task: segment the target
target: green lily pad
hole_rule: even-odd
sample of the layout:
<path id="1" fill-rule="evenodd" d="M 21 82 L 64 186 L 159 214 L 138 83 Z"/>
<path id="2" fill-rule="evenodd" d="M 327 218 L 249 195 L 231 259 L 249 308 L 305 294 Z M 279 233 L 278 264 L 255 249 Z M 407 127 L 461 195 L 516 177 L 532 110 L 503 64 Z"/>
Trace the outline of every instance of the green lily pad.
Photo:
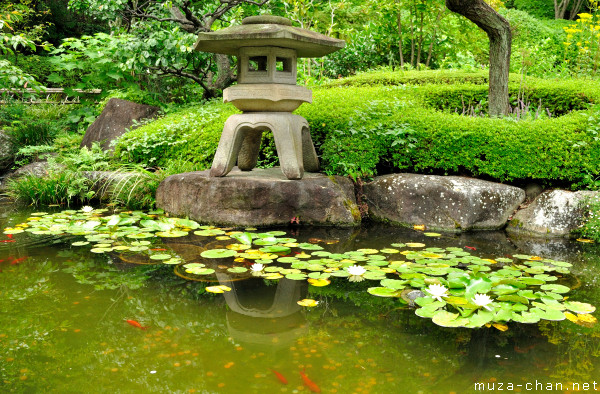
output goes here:
<path id="1" fill-rule="evenodd" d="M 154 234 L 160 237 L 169 238 L 183 237 L 188 235 L 188 232 L 184 231 L 174 230 L 169 230 L 171 231 L 165 231 L 157 232 Z"/>
<path id="2" fill-rule="evenodd" d="M 146 246 L 134 246 L 129 249 L 129 250 L 134 252 L 138 252 L 147 250 L 150 249 Z"/>
<path id="3" fill-rule="evenodd" d="M 272 246 L 267 246 L 259 249 L 261 252 L 266 253 L 283 254 L 287 254 L 291 252 L 291 248 L 282 246 L 274 245 Z"/>
<path id="4" fill-rule="evenodd" d="M 169 254 L 155 254 L 150 256 L 150 259 L 155 260 L 164 260 L 172 258 L 173 257 Z"/>
<path id="5" fill-rule="evenodd" d="M 370 294 L 381 297 L 399 297 L 400 295 L 400 291 L 386 287 L 372 287 L 367 289 L 367 292 Z"/>
<path id="6" fill-rule="evenodd" d="M 162 263 L 168 265 L 174 265 L 182 263 L 182 260 L 179 258 L 174 258 L 176 257 L 168 259 L 167 260 L 163 260 Z"/>
<path id="7" fill-rule="evenodd" d="M 443 310 L 439 310 L 433 315 L 432 320 L 437 325 L 445 327 L 458 327 L 463 326 L 469 323 L 468 319 L 459 318 L 459 314 L 451 313 L 447 311 Z"/>
<path id="8" fill-rule="evenodd" d="M 154 236 L 153 234 L 147 233 L 136 233 L 132 234 L 128 234 L 127 237 L 130 238 L 135 239 L 139 239 L 150 238 Z"/>
<path id="9" fill-rule="evenodd" d="M 558 310 L 552 309 L 546 309 L 546 310 L 538 308 L 532 308 L 529 312 L 537 316 L 541 319 L 545 320 L 558 321 L 564 320 L 566 318 L 563 312 Z"/>
<path id="10" fill-rule="evenodd" d="M 90 244 L 90 242 L 84 241 L 78 241 L 80 242 L 76 242 L 72 243 L 72 246 L 82 246 Z"/>
<path id="11" fill-rule="evenodd" d="M 586 314 L 593 313 L 596 309 L 593 305 L 586 303 L 579 302 L 573 301 L 565 301 L 563 305 L 569 310 L 576 313 L 581 314 Z"/>
<path id="12" fill-rule="evenodd" d="M 214 259 L 214 258 L 218 259 L 219 258 L 227 258 L 232 257 L 237 255 L 238 254 L 234 251 L 229 249 L 211 249 L 213 250 L 208 250 L 204 251 L 201 253 L 201 257 L 206 258 Z"/>
<path id="13" fill-rule="evenodd" d="M 89 250 L 93 253 L 96 253 L 101 254 L 99 253 L 104 253 L 112 251 L 112 248 L 111 247 L 107 248 L 93 248 Z"/>
<path id="14" fill-rule="evenodd" d="M 208 268 L 193 268 L 189 269 L 186 269 L 186 272 L 191 273 L 195 275 L 210 275 L 214 273 L 215 271 L 214 269 Z"/>
<path id="15" fill-rule="evenodd" d="M 320 246 L 315 244 L 307 243 L 300 243 L 298 246 L 298 248 L 305 250 L 323 250 L 323 247 Z"/>
<path id="16" fill-rule="evenodd" d="M 475 313 L 468 317 L 469 324 L 466 326 L 471 327 L 481 327 L 489 323 L 494 319 L 494 314 L 486 310 L 480 310 L 476 313 Z"/>
<path id="17" fill-rule="evenodd" d="M 221 235 L 225 234 L 225 231 L 218 229 L 206 229 L 202 230 L 199 230 L 194 232 L 195 235 L 202 236 L 214 236 Z"/>
<path id="18" fill-rule="evenodd" d="M 554 284 L 546 284 L 539 287 L 543 290 L 551 291 L 553 292 L 562 294 L 570 291 L 570 288 L 566 286 L 562 285 Z"/>
<path id="19" fill-rule="evenodd" d="M 539 322 L 541 318 L 538 314 L 522 311 L 524 312 L 518 313 L 513 313 L 513 320 L 520 323 L 531 324 Z"/>
<path id="20" fill-rule="evenodd" d="M 307 275 L 302 273 L 297 273 L 293 274 L 288 274 L 284 276 L 288 279 L 295 280 L 303 280 L 307 278 Z"/>
<path id="21" fill-rule="evenodd" d="M 405 288 L 408 281 L 404 280 L 390 279 L 383 279 L 385 280 L 381 280 L 380 285 L 387 288 L 398 290 L 403 289 Z"/>

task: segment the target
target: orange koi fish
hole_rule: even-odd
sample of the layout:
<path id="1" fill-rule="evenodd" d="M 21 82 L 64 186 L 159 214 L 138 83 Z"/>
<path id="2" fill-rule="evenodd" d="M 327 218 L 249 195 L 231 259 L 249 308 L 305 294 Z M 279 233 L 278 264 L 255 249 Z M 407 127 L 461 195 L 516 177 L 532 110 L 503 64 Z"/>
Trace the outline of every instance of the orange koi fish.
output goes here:
<path id="1" fill-rule="evenodd" d="M 315 383 L 309 379 L 307 375 L 302 371 L 300 371 L 300 374 L 304 383 L 304 385 L 308 387 L 311 391 L 316 393 L 320 393 L 321 391 L 320 387 Z"/>
<path id="2" fill-rule="evenodd" d="M 27 257 L 23 257 L 21 258 L 16 258 L 9 264 L 13 265 L 20 264 L 18 263 L 22 262 L 27 259 Z"/>
<path id="3" fill-rule="evenodd" d="M 139 328 L 143 330 L 145 330 L 149 327 L 147 326 L 143 326 L 138 322 L 134 320 L 126 320 L 126 322 L 132 326 Z"/>
<path id="4" fill-rule="evenodd" d="M 280 373 L 277 371 L 273 369 L 270 370 L 275 374 L 275 375 L 281 383 L 286 384 L 288 384 L 288 382 L 286 378 Z"/>
<path id="5" fill-rule="evenodd" d="M 467 246 L 463 246 L 466 248 L 472 250 L 476 250 L 476 248 L 475 247 Z"/>
<path id="6" fill-rule="evenodd" d="M 156 248 L 152 249 L 149 250 L 153 251 L 165 251 L 168 249 L 160 248 Z"/>

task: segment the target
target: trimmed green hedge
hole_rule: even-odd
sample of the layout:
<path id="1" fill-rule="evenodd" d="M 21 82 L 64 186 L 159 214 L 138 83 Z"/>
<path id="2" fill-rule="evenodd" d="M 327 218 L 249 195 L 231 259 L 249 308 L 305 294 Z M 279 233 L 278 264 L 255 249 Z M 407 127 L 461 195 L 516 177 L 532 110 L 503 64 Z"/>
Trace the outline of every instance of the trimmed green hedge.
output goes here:
<path id="1" fill-rule="evenodd" d="M 443 85 L 438 83 L 412 86 L 395 83 L 369 86 L 362 82 L 368 76 L 364 73 L 356 87 L 351 78 L 337 85 L 313 89 L 313 104 L 301 106 L 296 113 L 305 117 L 311 125 L 311 131 L 325 173 L 366 177 L 390 172 L 407 171 L 429 173 L 474 175 L 502 181 L 529 180 L 575 184 L 587 177 L 600 175 L 600 137 L 597 124 L 600 117 L 597 110 L 575 111 L 563 116 L 536 120 L 495 119 L 463 116 L 431 108 L 452 108 L 460 98 L 485 99 L 487 87 L 483 85 L 463 84 Z M 132 131 L 118 142 L 116 153 L 125 160 L 160 166 L 173 159 L 187 159 L 208 168 L 215 152 L 223 125 L 228 116 L 236 112 L 233 106 L 213 102 L 201 107 L 189 107 Z M 552 104 L 552 111 L 559 113 L 583 108 L 589 103 L 596 103 L 600 96 L 597 83 L 577 81 L 555 81 L 527 80 L 528 97 Z M 374 73 L 374 80 L 401 80 L 402 75 Z M 420 72 L 422 80 L 439 79 L 439 72 Z M 447 80 L 452 79 L 450 73 L 446 72 Z"/>

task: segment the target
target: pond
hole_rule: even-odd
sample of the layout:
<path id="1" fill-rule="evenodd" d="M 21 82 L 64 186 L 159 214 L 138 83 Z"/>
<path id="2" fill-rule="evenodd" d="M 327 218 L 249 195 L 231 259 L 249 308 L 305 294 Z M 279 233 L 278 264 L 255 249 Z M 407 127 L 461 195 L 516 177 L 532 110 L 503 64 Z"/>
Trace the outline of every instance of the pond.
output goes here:
<path id="1" fill-rule="evenodd" d="M 225 248 L 229 244 L 244 245 L 244 234 L 258 232 L 253 229 L 209 229 L 209 233 L 166 234 L 181 230 L 154 228 L 164 236 L 146 236 L 151 230 L 123 231 L 122 237 L 129 237 L 129 245 L 95 234 L 98 224 L 85 235 L 59 227 L 44 230 L 0 232 L 0 385 L 3 392 L 104 392 L 313 393 L 459 393 L 497 390 L 566 392 L 575 388 L 594 389 L 600 366 L 600 330 L 593 322 L 549 321 L 527 324 L 514 322 L 481 328 L 443 327 L 419 315 L 400 297 L 377 297 L 368 289 L 380 286 L 381 276 L 391 279 L 404 264 L 378 264 L 368 250 L 387 251 L 386 260 L 420 262 L 416 250 L 459 258 L 472 255 L 472 261 L 516 260 L 515 254 L 573 264 L 568 275 L 559 273 L 557 282 L 573 289 L 565 296 L 585 304 L 600 304 L 599 271 L 600 249 L 594 244 L 560 240 L 509 239 L 503 231 L 466 234 L 440 234 L 374 225 L 358 229 L 298 228 L 271 229 L 272 236 L 291 246 L 269 261 L 268 255 L 240 257 L 247 247 Z M 335 266 L 296 271 L 291 267 L 306 254 L 323 257 L 342 255 L 354 265 L 373 264 L 366 273 L 352 279 Z M 0 205 L 0 228 L 31 229 L 51 215 Z M 208 250 L 220 249 L 224 255 L 237 248 L 235 258 L 200 257 Z M 77 227 L 96 219 L 95 212 L 71 211 L 74 217 L 86 217 Z M 223 294 L 206 292 L 210 286 L 225 286 Z M 315 300 L 316 307 L 298 305 L 300 300 Z M 68 223 L 68 219 L 54 216 L 55 224 Z M 262 270 L 253 273 L 253 264 L 263 264 Z M 275 246 L 266 236 L 262 247 Z M 102 212 L 106 224 L 113 212 Z M 383 274 L 373 267 L 391 268 Z M 294 261 L 277 261 L 285 255 Z M 268 254 L 277 254 L 277 249 L 266 249 Z"/>

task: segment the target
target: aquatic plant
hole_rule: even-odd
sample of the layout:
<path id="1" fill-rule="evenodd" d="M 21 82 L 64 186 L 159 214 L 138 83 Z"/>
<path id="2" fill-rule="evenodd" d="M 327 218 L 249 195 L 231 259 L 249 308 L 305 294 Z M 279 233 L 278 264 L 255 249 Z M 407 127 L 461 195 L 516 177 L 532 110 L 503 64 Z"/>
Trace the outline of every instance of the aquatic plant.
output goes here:
<path id="1" fill-rule="evenodd" d="M 375 296 L 395 298 L 399 304 L 405 305 L 414 300 L 417 315 L 426 318 L 441 326 L 474 328 L 486 325 L 505 330 L 507 322 L 536 323 L 541 320 L 568 320 L 581 325 L 595 324 L 596 320 L 591 314 L 596 308 L 588 303 L 573 301 L 568 297 L 571 264 L 535 256 L 515 254 L 511 258 L 503 257 L 492 259 L 474 255 L 460 247 L 427 247 L 422 242 L 396 243 L 380 250 L 367 248 L 335 253 L 325 249 L 336 242 L 312 238 L 307 242 L 300 242 L 283 231 L 259 232 L 251 227 L 240 231 L 201 225 L 193 220 L 167 217 L 161 210 L 148 212 L 136 211 L 109 212 L 105 209 L 84 208 L 80 210 L 67 210 L 52 214 L 44 212 L 33 213 L 27 222 L 3 230 L 5 234 L 64 235 L 80 236 L 86 239 L 71 242 L 74 247 L 89 246 L 92 253 L 110 253 L 112 257 L 127 263 L 174 265 L 174 274 L 189 280 L 204 282 L 232 281 L 252 277 L 260 277 L 266 280 L 290 279 L 304 281 L 315 287 L 326 286 L 333 281 L 373 281 L 377 285 L 367 288 L 368 293 Z M 231 290 L 227 285 L 206 286 L 206 292 L 219 293 Z M 191 243 L 171 244 L 160 239 L 186 237 Z M 318 301 L 302 299 L 301 306 L 316 306 Z M 191 248 L 200 248 L 201 252 L 188 255 Z M 438 233 L 426 233 L 433 237 L 440 237 Z"/>

